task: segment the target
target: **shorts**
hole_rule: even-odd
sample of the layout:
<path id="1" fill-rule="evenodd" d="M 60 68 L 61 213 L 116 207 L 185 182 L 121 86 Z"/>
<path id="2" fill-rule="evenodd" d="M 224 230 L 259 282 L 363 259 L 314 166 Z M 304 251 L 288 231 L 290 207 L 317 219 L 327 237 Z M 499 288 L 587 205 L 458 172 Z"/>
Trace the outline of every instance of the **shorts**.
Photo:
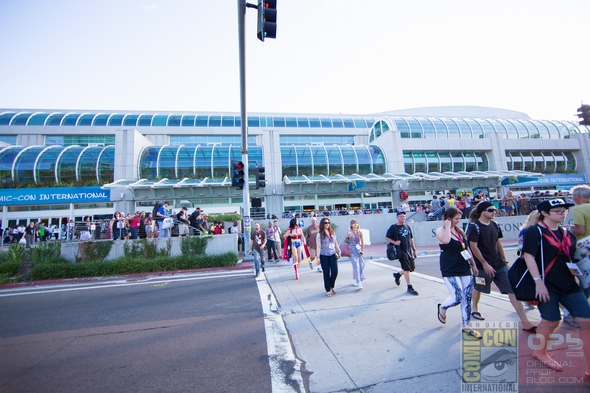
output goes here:
<path id="1" fill-rule="evenodd" d="M 407 258 L 402 259 L 399 259 L 402 270 L 405 271 L 413 272 L 415 269 L 415 259 L 413 258 Z"/>
<path id="2" fill-rule="evenodd" d="M 549 291 L 549 301 L 545 302 L 540 302 L 538 305 L 538 309 L 543 320 L 553 322 L 557 322 L 561 320 L 561 314 L 559 304 L 563 305 L 575 318 L 590 318 L 590 305 L 587 299 L 581 291 L 570 294 L 562 295 Z"/>
<path id="3" fill-rule="evenodd" d="M 311 247 L 309 247 L 310 258 L 313 259 L 315 259 L 317 255 L 316 250 L 315 248 Z"/>
<path id="4" fill-rule="evenodd" d="M 509 266 L 504 266 L 503 268 L 497 269 L 493 278 L 489 277 L 485 272 L 483 268 L 479 271 L 478 277 L 483 277 L 487 283 L 484 285 L 480 285 L 474 282 L 474 290 L 484 293 L 489 294 L 491 291 L 491 285 L 492 281 L 494 282 L 502 294 L 508 294 L 513 293 L 513 290 L 509 280 L 508 274 Z"/>
<path id="5" fill-rule="evenodd" d="M 188 225 L 186 224 L 179 224 L 178 229 L 179 227 L 179 235 L 188 235 L 189 233 Z"/>

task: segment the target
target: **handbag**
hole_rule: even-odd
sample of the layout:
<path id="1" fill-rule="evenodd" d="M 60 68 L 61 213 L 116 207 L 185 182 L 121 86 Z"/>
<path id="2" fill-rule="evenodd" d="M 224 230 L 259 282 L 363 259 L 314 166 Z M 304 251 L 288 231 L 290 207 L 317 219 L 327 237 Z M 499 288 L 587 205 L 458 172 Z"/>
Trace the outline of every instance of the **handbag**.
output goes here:
<path id="1" fill-rule="evenodd" d="M 393 243 L 388 243 L 387 246 L 387 250 L 386 254 L 388 259 L 390 260 L 394 260 L 399 259 L 399 254 L 400 254 L 397 246 L 392 244 Z"/>
<path id="2" fill-rule="evenodd" d="M 346 256 L 350 257 L 351 255 L 351 251 L 350 246 L 346 243 L 344 243 L 340 245 L 339 246 L 341 252 L 341 256 Z"/>
<path id="3" fill-rule="evenodd" d="M 536 295 L 536 285 L 534 280 L 528 269 L 524 258 L 520 257 L 519 256 L 510 268 L 508 272 L 509 280 L 517 300 L 526 301 L 534 306 L 539 303 Z M 543 237 L 541 229 L 538 227 L 541 238 L 540 242 L 541 248 L 541 263 L 543 272 L 542 277 L 543 283 L 548 272 L 556 261 L 557 255 L 545 269 L 543 242 Z"/>

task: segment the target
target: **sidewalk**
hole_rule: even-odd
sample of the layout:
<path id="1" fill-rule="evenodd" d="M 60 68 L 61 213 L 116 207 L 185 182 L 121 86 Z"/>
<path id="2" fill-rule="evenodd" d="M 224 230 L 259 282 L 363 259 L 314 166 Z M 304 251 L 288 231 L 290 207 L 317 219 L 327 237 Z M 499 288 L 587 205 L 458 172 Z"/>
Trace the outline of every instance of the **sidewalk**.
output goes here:
<path id="1" fill-rule="evenodd" d="M 301 279 L 295 280 L 292 265 L 282 262 L 267 270 L 259 279 L 266 279 L 276 299 L 296 356 L 302 363 L 302 376 L 307 383 L 309 392 L 318 393 L 353 392 L 375 393 L 404 392 L 460 392 L 461 372 L 461 320 L 459 306 L 449 309 L 445 326 L 437 320 L 437 305 L 449 295 L 442 279 L 412 272 L 412 282 L 420 296 L 407 295 L 404 279 L 398 288 L 391 275 L 398 265 L 385 259 L 385 244 L 378 244 L 365 247 L 366 255 L 374 258 L 366 258 L 364 289 L 359 290 L 352 285 L 352 269 L 348 258 L 341 258 L 336 288 L 337 294 L 327 297 L 323 287 L 322 275 L 304 265 L 300 266 Z M 507 297 L 493 294 L 481 296 L 480 310 L 486 320 L 476 327 L 492 327 L 508 322 L 514 325 L 518 318 Z M 532 323 L 540 322 L 537 310 L 527 311 Z M 439 252 L 435 247 L 418 249 L 419 254 Z M 526 339 L 528 334 L 519 330 L 519 339 Z"/>

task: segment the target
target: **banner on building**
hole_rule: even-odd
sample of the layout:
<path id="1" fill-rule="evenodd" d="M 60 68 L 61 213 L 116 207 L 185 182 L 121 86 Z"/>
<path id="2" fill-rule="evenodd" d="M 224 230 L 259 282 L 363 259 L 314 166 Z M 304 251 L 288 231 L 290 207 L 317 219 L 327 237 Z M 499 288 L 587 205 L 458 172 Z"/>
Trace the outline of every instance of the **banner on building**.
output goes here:
<path id="1" fill-rule="evenodd" d="M 29 188 L 7 189 L 0 189 L 0 205 L 8 206 L 15 205 L 61 204 L 76 203 L 89 203 L 110 202 L 110 194 L 111 190 L 105 190 L 95 185 L 95 187 L 82 187 L 76 188 L 72 187 L 48 188 Z"/>

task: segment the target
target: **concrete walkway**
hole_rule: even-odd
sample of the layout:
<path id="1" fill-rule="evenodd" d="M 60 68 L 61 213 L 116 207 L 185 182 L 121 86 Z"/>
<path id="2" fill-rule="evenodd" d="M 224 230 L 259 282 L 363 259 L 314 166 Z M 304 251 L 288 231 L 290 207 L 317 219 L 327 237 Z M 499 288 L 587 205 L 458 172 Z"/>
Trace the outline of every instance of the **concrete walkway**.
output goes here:
<path id="1" fill-rule="evenodd" d="M 348 258 L 342 258 L 339 263 L 339 272 L 336 289 L 338 294 L 326 297 L 321 274 L 305 265 L 300 266 L 301 279 L 295 280 L 293 266 L 283 261 L 267 269 L 260 279 L 266 278 L 278 303 L 296 356 L 302 363 L 302 373 L 309 392 L 368 392 L 372 393 L 401 392 L 460 392 L 461 372 L 461 320 L 459 307 L 448 309 L 446 326 L 437 320 L 437 305 L 449 296 L 442 279 L 413 273 L 412 281 L 420 296 L 407 295 L 404 279 L 399 287 L 395 285 L 392 275 L 395 265 L 384 258 L 385 244 L 366 246 L 366 263 L 364 289 L 360 291 L 352 285 L 352 269 Z M 505 295 L 483 295 L 479 307 L 489 325 L 508 322 L 518 322 L 518 317 Z M 538 311 L 528 311 L 530 321 L 539 322 Z M 435 253 L 437 248 L 422 249 L 418 253 Z M 519 334 L 528 335 L 519 329 Z"/>

